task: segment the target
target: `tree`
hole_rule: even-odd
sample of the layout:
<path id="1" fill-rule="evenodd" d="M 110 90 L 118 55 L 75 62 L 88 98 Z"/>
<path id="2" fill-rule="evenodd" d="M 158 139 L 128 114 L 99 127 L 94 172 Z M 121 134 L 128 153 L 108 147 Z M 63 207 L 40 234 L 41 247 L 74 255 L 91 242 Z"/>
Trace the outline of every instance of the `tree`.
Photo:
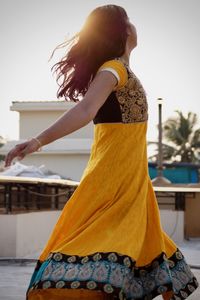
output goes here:
<path id="1" fill-rule="evenodd" d="M 0 138 L 0 147 L 2 147 L 5 143 L 5 141 L 3 137 L 1 135 Z M 4 155 L 1 155 L 0 153 L 0 161 L 4 159 Z"/>
<path id="2" fill-rule="evenodd" d="M 166 140 L 172 143 L 173 147 L 174 147 L 174 151 L 172 155 L 173 160 L 178 160 L 182 162 L 199 162 L 200 158 L 200 128 L 196 129 L 197 124 L 198 120 L 197 118 L 197 114 L 189 112 L 186 118 L 181 111 L 176 111 L 178 117 L 170 118 L 164 123 L 163 130 L 163 135 Z"/>
<path id="3" fill-rule="evenodd" d="M 167 143 L 163 144 L 163 159 L 166 161 L 189 162 L 200 162 L 200 128 L 196 128 L 198 121 L 197 114 L 190 112 L 185 117 L 181 111 L 176 111 L 178 116 L 169 118 L 163 125 L 163 138 Z M 150 157 L 150 160 L 155 160 L 157 155 L 155 154 Z M 152 144 L 151 142 L 148 144 Z"/>

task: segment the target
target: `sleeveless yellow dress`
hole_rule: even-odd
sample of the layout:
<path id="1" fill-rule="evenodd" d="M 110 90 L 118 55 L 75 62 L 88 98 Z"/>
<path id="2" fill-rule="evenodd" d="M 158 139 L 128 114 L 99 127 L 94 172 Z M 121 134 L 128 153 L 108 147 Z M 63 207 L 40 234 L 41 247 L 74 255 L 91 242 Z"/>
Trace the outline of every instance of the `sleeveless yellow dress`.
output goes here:
<path id="1" fill-rule="evenodd" d="M 118 83 L 116 90 L 112 92 L 98 112 L 94 119 L 94 137 L 90 157 L 81 179 L 79 185 L 63 209 L 50 237 L 37 262 L 27 293 L 27 300 L 86 299 L 106 299 L 149 300 L 161 294 L 167 295 L 170 290 L 172 300 L 186 299 L 199 285 L 195 277 L 180 250 L 177 246 L 162 229 L 158 205 L 148 172 L 146 137 L 148 113 L 147 102 L 145 92 L 139 80 L 126 64 L 119 59 L 114 59 L 103 64 L 99 71 L 110 71 L 116 76 Z"/>

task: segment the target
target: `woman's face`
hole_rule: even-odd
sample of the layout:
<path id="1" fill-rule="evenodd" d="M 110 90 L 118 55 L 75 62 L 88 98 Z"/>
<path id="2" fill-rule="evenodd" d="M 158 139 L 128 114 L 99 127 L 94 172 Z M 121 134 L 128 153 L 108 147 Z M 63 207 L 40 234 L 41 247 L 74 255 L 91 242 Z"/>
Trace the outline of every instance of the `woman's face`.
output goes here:
<path id="1" fill-rule="evenodd" d="M 128 20 L 127 24 L 128 26 L 127 31 L 128 35 L 127 42 L 130 49 L 132 49 L 136 47 L 137 45 L 137 32 L 135 26 L 131 23 L 129 19 Z"/>

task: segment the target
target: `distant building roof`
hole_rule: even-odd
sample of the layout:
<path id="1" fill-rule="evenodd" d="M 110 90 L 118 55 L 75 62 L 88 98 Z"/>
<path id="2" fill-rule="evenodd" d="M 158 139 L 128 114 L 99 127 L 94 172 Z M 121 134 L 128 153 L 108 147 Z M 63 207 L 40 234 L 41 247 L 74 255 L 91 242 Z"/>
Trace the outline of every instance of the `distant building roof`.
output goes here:
<path id="1" fill-rule="evenodd" d="M 54 100 L 50 101 L 13 101 L 11 106 L 10 109 L 12 111 L 19 111 L 17 112 L 26 111 L 64 111 L 68 108 L 70 108 L 74 106 L 75 104 L 75 102 L 71 101 L 67 101 Z"/>
<path id="2" fill-rule="evenodd" d="M 175 162 L 171 163 L 163 163 L 163 166 L 168 167 L 184 167 L 195 168 L 200 169 L 200 164 L 195 163 L 181 162 Z M 157 165 L 157 163 L 155 162 L 149 162 L 149 164 L 148 162 L 149 166 L 156 167 Z"/>

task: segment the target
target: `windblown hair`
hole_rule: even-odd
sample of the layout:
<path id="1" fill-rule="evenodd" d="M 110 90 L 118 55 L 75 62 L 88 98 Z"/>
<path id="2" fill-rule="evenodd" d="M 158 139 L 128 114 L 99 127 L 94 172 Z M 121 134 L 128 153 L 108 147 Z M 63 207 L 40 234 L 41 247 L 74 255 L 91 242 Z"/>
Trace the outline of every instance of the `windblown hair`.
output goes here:
<path id="1" fill-rule="evenodd" d="M 51 68 L 58 74 L 56 79 L 59 86 L 57 93 L 58 98 L 64 96 L 65 100 L 77 102 L 84 96 L 88 89 L 90 84 L 97 72 L 99 68 L 105 61 L 122 56 L 125 51 L 127 36 L 127 25 L 128 17 L 125 10 L 121 7 L 116 5 L 104 5 L 93 10 L 87 18 L 83 27 L 80 32 L 79 32 L 70 39 L 55 48 L 52 55 L 52 57 L 56 49 L 69 46 L 69 49 L 66 55 Z M 59 82 L 62 77 L 62 81 L 60 84 Z"/>

